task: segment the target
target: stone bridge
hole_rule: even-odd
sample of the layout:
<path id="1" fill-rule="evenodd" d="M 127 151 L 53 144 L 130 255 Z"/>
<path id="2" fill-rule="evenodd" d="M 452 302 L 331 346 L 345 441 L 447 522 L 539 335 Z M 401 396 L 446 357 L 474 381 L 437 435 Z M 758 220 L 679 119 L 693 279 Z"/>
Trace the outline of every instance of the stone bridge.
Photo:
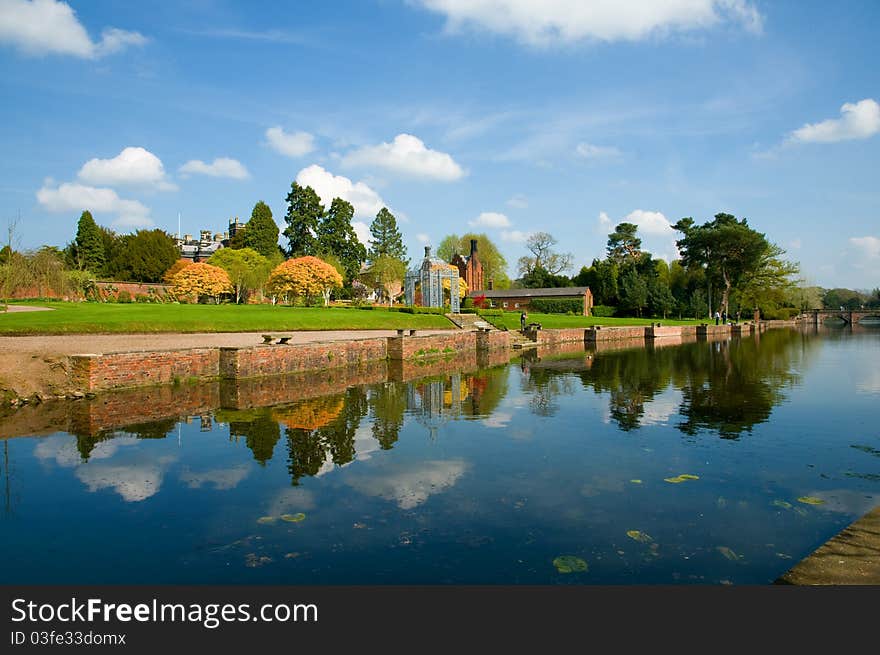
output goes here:
<path id="1" fill-rule="evenodd" d="M 857 310 L 841 310 L 823 309 L 803 310 L 797 319 L 807 323 L 818 325 L 830 319 L 839 319 L 850 325 L 858 324 L 862 319 L 869 317 L 880 320 L 880 308 L 875 309 Z"/>

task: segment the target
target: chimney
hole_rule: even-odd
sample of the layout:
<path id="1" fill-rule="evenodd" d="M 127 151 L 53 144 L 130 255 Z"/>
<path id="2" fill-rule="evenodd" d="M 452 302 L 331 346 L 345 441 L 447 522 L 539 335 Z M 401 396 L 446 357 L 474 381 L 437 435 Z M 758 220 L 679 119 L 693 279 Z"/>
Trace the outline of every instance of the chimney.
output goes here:
<path id="1" fill-rule="evenodd" d="M 487 289 L 491 291 L 492 289 L 493 291 L 493 281 L 491 278 L 488 282 L 488 284 Z"/>
<path id="2" fill-rule="evenodd" d="M 425 259 L 429 259 L 431 256 L 431 246 L 428 245 L 424 247 L 425 255 Z"/>
<path id="3" fill-rule="evenodd" d="M 472 258 L 477 251 L 477 240 L 475 239 L 471 239 L 470 242 L 470 255 Z"/>

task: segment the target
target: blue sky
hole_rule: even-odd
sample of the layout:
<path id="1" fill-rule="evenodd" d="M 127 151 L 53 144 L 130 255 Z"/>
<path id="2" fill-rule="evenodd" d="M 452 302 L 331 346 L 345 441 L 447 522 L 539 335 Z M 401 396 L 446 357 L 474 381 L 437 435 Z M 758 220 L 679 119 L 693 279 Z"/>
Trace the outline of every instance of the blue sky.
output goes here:
<path id="1" fill-rule="evenodd" d="M 311 183 L 322 196 L 340 195 L 354 202 L 361 231 L 384 203 L 398 216 L 411 258 L 447 234 L 475 230 L 488 232 L 508 259 L 512 276 L 528 232 L 549 231 L 579 267 L 602 255 L 610 227 L 624 219 L 639 223 L 647 249 L 668 259 L 676 254 L 669 224 L 689 215 L 701 223 L 722 210 L 743 217 L 798 260 L 809 283 L 866 288 L 880 286 L 880 45 L 880 3 L 766 2 L 759 0 L 634 0 L 623 2 L 572 0 L 373 0 L 293 3 L 220 1 L 125 3 L 110 1 L 0 0 L 0 144 L 0 224 L 21 215 L 17 231 L 23 249 L 72 240 L 80 210 L 90 208 L 99 222 L 122 232 L 153 225 L 176 233 L 179 211 L 184 232 L 223 231 L 232 216 L 247 219 L 256 200 L 267 201 L 281 227 L 292 180 Z"/>

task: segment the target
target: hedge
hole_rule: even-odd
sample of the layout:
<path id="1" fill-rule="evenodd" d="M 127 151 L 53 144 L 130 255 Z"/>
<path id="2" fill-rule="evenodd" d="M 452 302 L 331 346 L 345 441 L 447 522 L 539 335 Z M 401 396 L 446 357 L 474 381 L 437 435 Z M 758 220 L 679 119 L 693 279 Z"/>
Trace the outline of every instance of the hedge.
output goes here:
<path id="1" fill-rule="evenodd" d="M 503 316 L 504 311 L 501 309 L 479 309 L 477 312 L 480 316 L 485 317 L 498 317 Z"/>
<path id="2" fill-rule="evenodd" d="M 598 305 L 593 306 L 591 311 L 591 315 L 595 317 L 613 317 L 616 311 L 616 308 L 612 306 Z"/>
<path id="3" fill-rule="evenodd" d="M 406 307 L 400 307 L 397 311 L 410 314 L 424 314 L 445 315 L 449 309 L 438 307 L 404 306 Z"/>
<path id="4" fill-rule="evenodd" d="M 549 314 L 565 314 L 569 313 L 576 314 L 583 314 L 583 300 L 572 298 L 534 298 L 529 301 L 529 308 L 535 312 Z"/>
<path id="5" fill-rule="evenodd" d="M 765 320 L 790 320 L 792 316 L 798 315 L 799 310 L 795 308 L 782 307 L 782 308 L 764 310 L 762 313 Z"/>

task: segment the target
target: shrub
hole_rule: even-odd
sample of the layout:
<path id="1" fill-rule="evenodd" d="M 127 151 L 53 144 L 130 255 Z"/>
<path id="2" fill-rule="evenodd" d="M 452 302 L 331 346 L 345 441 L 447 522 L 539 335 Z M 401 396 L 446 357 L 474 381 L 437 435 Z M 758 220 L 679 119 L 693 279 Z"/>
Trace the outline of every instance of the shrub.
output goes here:
<path id="1" fill-rule="evenodd" d="M 762 315 L 765 320 L 789 320 L 793 316 L 797 314 L 798 310 L 794 308 L 784 307 L 780 308 L 763 310 Z"/>
<path id="2" fill-rule="evenodd" d="M 143 294 L 136 294 L 135 299 L 136 303 L 147 303 L 152 302 L 152 300 L 149 295 Z"/>
<path id="3" fill-rule="evenodd" d="M 471 309 L 475 307 L 475 302 L 474 298 L 467 296 L 469 297 L 465 297 L 461 304 L 461 309 Z"/>
<path id="4" fill-rule="evenodd" d="M 593 306 L 591 311 L 591 315 L 595 317 L 614 317 L 616 310 L 616 308 L 612 306 L 598 305 Z"/>
<path id="5" fill-rule="evenodd" d="M 116 300 L 119 303 L 132 303 L 131 293 L 124 289 L 119 291 Z"/>
<path id="6" fill-rule="evenodd" d="M 582 314 L 583 310 L 583 300 L 572 298 L 535 298 L 528 303 L 531 310 L 537 313 L 558 314 L 565 314 L 570 311 L 573 314 Z"/>
<path id="7" fill-rule="evenodd" d="M 483 317 L 499 317 L 503 315 L 503 309 L 480 309 L 477 313 Z"/>

